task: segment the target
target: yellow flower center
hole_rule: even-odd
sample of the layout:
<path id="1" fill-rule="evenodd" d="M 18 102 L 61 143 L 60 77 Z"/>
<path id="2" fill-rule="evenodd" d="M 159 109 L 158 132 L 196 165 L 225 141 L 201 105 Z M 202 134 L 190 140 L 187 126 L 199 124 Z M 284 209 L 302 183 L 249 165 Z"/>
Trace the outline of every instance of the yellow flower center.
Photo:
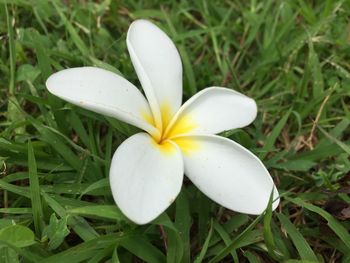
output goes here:
<path id="1" fill-rule="evenodd" d="M 178 118 L 176 120 L 172 120 L 172 113 L 170 104 L 164 102 L 160 107 L 161 115 L 162 127 L 158 127 L 155 122 L 153 116 L 149 114 L 142 114 L 143 118 L 150 124 L 157 128 L 162 136 L 156 137 L 152 134 L 154 145 L 159 148 L 162 152 L 167 153 L 172 153 L 174 149 L 169 141 L 173 141 L 180 147 L 184 154 L 188 154 L 192 151 L 198 149 L 199 145 L 196 141 L 189 137 L 177 137 L 180 135 L 188 133 L 197 127 L 197 125 L 193 119 L 189 114 L 185 115 L 183 114 Z"/>

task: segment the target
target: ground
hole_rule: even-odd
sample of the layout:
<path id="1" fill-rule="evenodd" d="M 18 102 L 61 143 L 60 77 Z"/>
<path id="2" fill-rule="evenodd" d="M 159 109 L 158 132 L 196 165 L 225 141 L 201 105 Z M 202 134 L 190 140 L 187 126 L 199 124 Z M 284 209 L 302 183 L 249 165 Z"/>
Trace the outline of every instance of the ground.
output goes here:
<path id="1" fill-rule="evenodd" d="M 350 2 L 338 0 L 310 1 L 306 0 L 260 1 L 189 1 L 185 0 L 147 1 L 44 1 L 0 0 L 0 216 L 0 262 L 266 262 L 350 262 L 350 186 L 349 182 L 350 66 Z M 258 217 L 235 213 L 218 206 L 203 195 L 187 180 L 174 204 L 152 224 L 138 226 L 126 220 L 114 204 L 108 182 L 108 171 L 112 155 L 120 143 L 137 130 L 132 127 L 110 118 L 81 109 L 48 94 L 44 84 L 49 75 L 61 69 L 86 65 L 104 68 L 120 74 L 140 87 L 128 54 L 125 41 L 128 25 L 137 18 L 149 19 L 162 28 L 174 41 L 182 57 L 184 69 L 184 101 L 207 86 L 223 86 L 237 90 L 255 99 L 258 105 L 259 113 L 253 124 L 245 128 L 221 134 L 238 142 L 256 154 L 268 168 L 282 196 L 280 206 L 273 212 L 268 210 L 265 215 Z"/>

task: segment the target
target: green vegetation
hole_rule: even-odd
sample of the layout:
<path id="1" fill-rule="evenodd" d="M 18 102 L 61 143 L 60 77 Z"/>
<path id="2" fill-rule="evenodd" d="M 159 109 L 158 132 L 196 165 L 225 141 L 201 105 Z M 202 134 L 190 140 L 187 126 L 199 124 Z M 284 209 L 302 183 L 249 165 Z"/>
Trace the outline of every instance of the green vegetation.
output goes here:
<path id="1" fill-rule="evenodd" d="M 350 262 L 350 159 L 350 98 L 350 2 L 339 0 L 309 1 L 305 0 L 197 1 L 182 0 L 150 1 L 68 1 L 0 0 L 0 262 L 75 262 L 240 262 Z M 184 68 L 184 100 L 207 86 L 224 86 L 235 89 L 255 99 L 259 107 L 258 117 L 252 125 L 244 129 L 225 132 L 223 135 L 240 143 L 258 155 L 269 169 L 283 198 L 277 210 L 258 217 L 234 213 L 218 206 L 203 195 L 186 179 L 181 193 L 174 204 L 152 224 L 138 227 L 125 219 L 113 202 L 107 177 L 112 154 L 121 142 L 135 132 L 134 128 L 115 120 L 78 108 L 51 95 L 45 90 L 45 81 L 50 74 L 64 68 L 88 65 L 98 66 L 123 75 L 133 83 L 139 84 L 126 48 L 125 38 L 129 24 L 136 18 L 150 19 L 166 31 L 175 42 L 182 56 Z"/>

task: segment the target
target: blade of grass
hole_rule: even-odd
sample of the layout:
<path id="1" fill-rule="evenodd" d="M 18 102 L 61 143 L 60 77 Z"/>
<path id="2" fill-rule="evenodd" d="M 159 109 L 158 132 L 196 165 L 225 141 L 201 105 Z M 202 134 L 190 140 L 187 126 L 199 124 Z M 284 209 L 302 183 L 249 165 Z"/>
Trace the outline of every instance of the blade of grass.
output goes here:
<path id="1" fill-rule="evenodd" d="M 89 51 L 87 47 L 73 26 L 64 14 L 62 10 L 59 6 L 59 5 L 56 1 L 56 0 L 51 2 L 59 15 L 65 26 L 73 42 L 82 54 L 87 57 L 89 55 Z"/>
<path id="2" fill-rule="evenodd" d="M 12 263 L 19 263 L 18 255 L 17 252 L 9 247 L 0 247 L 0 258 L 1 262 Z"/>
<path id="3" fill-rule="evenodd" d="M 322 71 L 318 55 L 317 54 L 314 49 L 314 46 L 311 39 L 310 39 L 308 44 L 309 48 L 309 61 L 308 61 L 310 69 L 311 69 L 313 78 L 313 97 L 316 98 L 321 97 L 324 91 L 324 83 L 322 75 Z"/>
<path id="4" fill-rule="evenodd" d="M 164 227 L 166 231 L 168 239 L 167 254 L 167 262 L 181 262 L 183 255 L 184 251 L 184 247 L 179 231 L 166 213 L 163 213 L 156 219 L 152 222 L 154 224 L 158 226 L 160 226 L 159 225 Z"/>
<path id="5" fill-rule="evenodd" d="M 191 219 L 189 203 L 188 201 L 188 197 L 185 191 L 183 190 L 176 199 L 176 212 L 175 225 L 179 232 L 179 234 L 182 240 L 184 247 L 183 257 L 181 262 L 184 263 L 189 263 L 190 261 L 190 252 L 191 254 L 190 245 L 190 232 L 192 220 Z"/>
<path id="6" fill-rule="evenodd" d="M 23 196 L 27 198 L 30 198 L 30 193 L 28 189 L 28 188 L 15 185 L 11 184 L 10 184 L 6 182 L 1 179 L 0 180 L 0 188 L 1 188 L 8 191 L 12 192 L 21 196 Z"/>
<path id="7" fill-rule="evenodd" d="M 0 240 L 0 246 L 5 246 L 14 250 L 17 254 L 22 256 L 24 258 L 29 262 L 34 262 L 34 263 L 38 262 L 41 258 L 36 255 L 29 252 L 24 249 L 21 249 L 5 241 Z M 0 248 L 0 250 L 2 253 L 3 251 Z"/>
<path id="8" fill-rule="evenodd" d="M 109 246 L 102 250 L 96 253 L 87 263 L 97 263 L 102 262 L 104 258 L 108 257 L 112 252 L 115 247 L 115 244 Z"/>
<path id="9" fill-rule="evenodd" d="M 109 174 L 111 162 L 112 157 L 113 145 L 113 133 L 111 128 L 109 128 L 108 131 L 107 136 L 106 134 L 105 149 L 104 160 L 106 161 L 105 168 L 104 172 L 105 176 Z"/>
<path id="10" fill-rule="evenodd" d="M 323 129 L 322 127 L 318 126 L 318 127 L 323 134 L 331 141 L 337 145 L 342 149 L 348 154 L 350 155 L 350 146 L 334 137 Z"/>
<path id="11" fill-rule="evenodd" d="M 47 51 L 42 43 L 42 39 L 40 35 L 37 30 L 32 30 L 31 35 L 31 39 L 34 45 L 34 49 L 36 54 L 37 61 L 41 74 L 41 78 L 44 83 L 52 73 L 51 63 L 48 50 Z M 46 118 L 48 124 L 52 127 L 57 127 L 66 134 L 69 133 L 67 129 L 68 125 L 66 125 L 64 113 L 58 110 L 62 105 L 62 101 L 50 93 L 49 92 L 47 97 L 49 102 L 51 106 L 52 112 L 57 123 L 57 126 L 53 119 L 49 117 Z"/>
<path id="12" fill-rule="evenodd" d="M 95 238 L 100 235 L 94 230 L 94 228 L 89 225 L 89 223 L 82 218 L 77 216 L 70 216 L 67 221 L 68 225 L 72 227 L 77 234 L 84 240 L 86 241 L 91 240 Z M 47 194 L 43 192 L 42 193 L 43 197 L 47 203 L 61 218 L 66 218 L 67 214 L 66 210 L 56 200 Z"/>
<path id="13" fill-rule="evenodd" d="M 219 262 L 225 257 L 234 249 L 238 248 L 241 242 L 244 241 L 245 237 L 247 237 L 258 223 L 260 222 L 264 215 L 262 214 L 261 214 L 247 227 L 234 239 L 232 240 L 228 246 L 227 246 L 217 254 L 214 258 L 209 261 L 209 263 L 214 263 Z"/>
<path id="14" fill-rule="evenodd" d="M 260 263 L 260 261 L 256 255 L 249 251 L 246 251 L 244 254 L 244 255 L 247 259 L 249 262 L 250 263 Z"/>
<path id="15" fill-rule="evenodd" d="M 230 236 L 226 231 L 223 226 L 222 226 L 217 222 L 215 220 L 214 225 L 215 232 L 216 231 L 219 235 L 220 237 L 224 242 L 227 247 L 229 245 L 231 240 L 230 237 Z M 235 250 L 232 250 L 230 253 L 235 263 L 239 262 L 238 256 Z"/>
<path id="16" fill-rule="evenodd" d="M 114 205 L 92 205 L 94 206 L 89 206 L 76 208 L 72 209 L 66 211 L 66 213 L 74 215 L 78 215 L 95 218 L 100 218 L 109 219 L 115 221 L 128 221 L 118 208 Z"/>
<path id="17" fill-rule="evenodd" d="M 16 60 L 15 55 L 15 48 L 14 37 L 13 28 L 11 24 L 11 21 L 12 19 L 9 13 L 8 9 L 7 4 L 4 4 L 6 16 L 7 27 L 7 31 L 9 42 L 9 55 L 10 73 L 9 92 L 10 96 L 14 94 L 15 84 L 15 62 Z"/>
<path id="18" fill-rule="evenodd" d="M 138 257 L 147 262 L 154 263 L 161 263 L 166 262 L 165 255 L 164 257 L 163 253 L 150 243 L 144 236 L 140 235 L 127 237 L 120 241 L 120 245 Z"/>
<path id="19" fill-rule="evenodd" d="M 7 214 L 28 214 L 32 215 L 32 208 L 0 208 L 0 213 Z"/>
<path id="20" fill-rule="evenodd" d="M 106 235 L 89 240 L 78 245 L 72 247 L 62 252 L 55 254 L 40 261 L 40 263 L 55 263 L 60 262 L 71 263 L 86 262 L 86 260 L 93 257 L 97 253 L 107 247 L 116 244 L 126 237 L 126 235 L 118 234 L 112 234 L 110 235 Z"/>
<path id="21" fill-rule="evenodd" d="M 195 258 L 194 263 L 201 263 L 203 260 L 205 256 L 209 246 L 209 243 L 211 239 L 213 231 L 213 219 L 211 222 L 209 231 L 202 248 L 200 253 L 196 259 Z"/>
<path id="22" fill-rule="evenodd" d="M 267 156 L 267 154 L 273 150 L 275 142 L 282 131 L 282 130 L 286 124 L 287 121 L 291 112 L 292 112 L 292 108 L 290 108 L 279 121 L 274 128 L 271 133 L 267 138 L 264 146 L 261 150 L 261 152 L 259 155 L 260 158 L 263 159 Z"/>
<path id="23" fill-rule="evenodd" d="M 282 225 L 292 240 L 302 260 L 306 260 L 314 262 L 318 262 L 317 256 L 315 254 L 303 236 L 298 230 L 295 225 L 291 222 L 287 216 L 281 213 L 278 213 L 277 216 Z"/>
<path id="24" fill-rule="evenodd" d="M 117 245 L 114 249 L 113 254 L 111 259 L 111 263 L 121 263 L 118 256 L 118 252 L 117 251 L 118 247 Z"/>
<path id="25" fill-rule="evenodd" d="M 267 247 L 269 256 L 273 259 L 277 260 L 281 260 L 282 259 L 280 255 L 276 252 L 276 245 L 274 239 L 274 238 L 271 227 L 272 215 L 272 214 L 273 192 L 272 190 L 269 200 L 268 204 L 263 220 L 263 228 L 264 240 Z"/>
<path id="26" fill-rule="evenodd" d="M 102 189 L 110 187 L 109 180 L 108 178 L 103 178 L 105 179 L 101 179 L 93 183 L 88 185 L 82 192 L 79 199 L 81 199 L 82 196 L 88 193 L 98 189 Z"/>
<path id="27" fill-rule="evenodd" d="M 8 102 L 7 111 L 7 117 L 10 122 L 15 122 L 23 120 L 23 116 L 18 109 L 18 101 L 15 95 L 15 88 L 16 54 L 16 50 L 15 46 L 14 33 L 12 24 L 12 17 L 8 10 L 7 4 L 4 4 L 5 8 L 6 19 L 7 27 L 7 32 L 9 43 L 9 54 L 10 74 L 8 92 L 9 97 L 7 101 Z M 24 134 L 24 128 L 19 126 L 16 130 L 16 134 Z"/>
<path id="28" fill-rule="evenodd" d="M 28 156 L 29 178 L 29 187 L 32 207 L 33 219 L 35 228 L 35 232 L 37 237 L 40 238 L 44 227 L 44 217 L 41 198 L 40 193 L 40 185 L 38 176 L 37 172 L 37 168 L 33 147 L 31 142 L 29 139 L 28 144 Z"/>
<path id="29" fill-rule="evenodd" d="M 89 137 L 87 132 L 81 120 L 78 116 L 74 111 L 70 111 L 68 116 L 70 117 L 68 119 L 70 124 L 77 133 L 79 137 L 79 138 L 84 144 L 84 145 L 88 147 L 89 145 Z"/>
<path id="30" fill-rule="evenodd" d="M 345 227 L 330 214 L 321 208 L 312 204 L 306 202 L 300 198 L 297 198 L 285 197 L 285 199 L 315 213 L 316 213 L 324 218 L 327 222 L 329 226 L 338 236 L 344 243 L 350 250 L 350 235 Z"/>

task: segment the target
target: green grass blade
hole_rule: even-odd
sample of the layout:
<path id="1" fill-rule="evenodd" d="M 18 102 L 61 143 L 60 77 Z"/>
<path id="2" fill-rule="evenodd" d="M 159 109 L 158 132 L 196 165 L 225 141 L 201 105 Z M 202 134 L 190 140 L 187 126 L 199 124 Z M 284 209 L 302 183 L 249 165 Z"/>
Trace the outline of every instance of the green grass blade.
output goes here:
<path id="1" fill-rule="evenodd" d="M 326 211 L 319 207 L 309 203 L 307 203 L 300 198 L 294 198 L 286 197 L 286 199 L 302 207 L 320 215 L 321 216 L 326 220 L 329 226 L 338 236 L 344 243 L 350 250 L 350 235 L 346 228 L 330 214 Z"/>
<path id="2" fill-rule="evenodd" d="M 10 58 L 9 56 L 10 72 L 9 92 L 10 96 L 14 94 L 15 82 L 15 63 L 16 59 L 15 57 L 16 55 L 13 28 L 11 22 L 12 24 L 12 18 L 9 13 L 8 9 L 7 4 L 4 4 L 6 16 L 7 30 L 7 32 L 9 40 L 9 50 Z"/>
<path id="3" fill-rule="evenodd" d="M 292 240 L 302 260 L 306 260 L 314 262 L 318 262 L 317 256 L 315 254 L 303 236 L 288 218 L 288 217 L 281 213 L 278 213 L 277 216 L 283 227 L 286 231 Z"/>
<path id="4" fill-rule="evenodd" d="M 95 238 L 89 241 L 84 242 L 78 245 L 72 247 L 64 251 L 43 259 L 40 263 L 55 263 L 59 262 L 72 263 L 86 262 L 86 260 L 93 257 L 97 253 L 107 247 L 113 245 L 115 246 L 120 241 L 126 237 L 124 235 L 116 234 L 107 235 Z"/>
<path id="5" fill-rule="evenodd" d="M 66 211 L 68 214 L 86 216 L 86 217 L 99 218 L 109 219 L 115 221 L 123 221 L 127 220 L 125 217 L 117 207 L 118 206 L 112 205 L 93 205 L 95 206 L 90 206 L 82 207 L 71 209 Z"/>
<path id="6" fill-rule="evenodd" d="M 81 53 L 85 56 L 87 56 L 89 55 L 89 51 L 87 47 L 83 41 L 80 37 L 78 33 L 70 22 L 64 14 L 63 11 L 57 2 L 54 0 L 52 3 L 60 17 L 64 24 L 72 39 L 72 40 Z"/>
<path id="7" fill-rule="evenodd" d="M 213 231 L 213 222 L 212 220 L 211 225 L 209 231 L 202 248 L 200 253 L 196 259 L 195 258 L 194 263 L 201 263 L 203 260 L 205 256 L 209 246 L 209 243 L 211 239 Z"/>
<path id="8" fill-rule="evenodd" d="M 28 156 L 29 178 L 29 186 L 32 208 L 33 217 L 35 229 L 35 233 L 39 239 L 43 230 L 44 224 L 43 225 L 44 219 L 44 217 L 42 205 L 40 193 L 40 185 L 37 170 L 36 160 L 35 159 L 33 147 L 31 142 L 29 139 L 28 144 Z"/>
<path id="9" fill-rule="evenodd" d="M 244 255 L 247 259 L 249 262 L 250 263 L 260 263 L 260 261 L 257 257 L 256 255 L 249 251 L 246 251 L 244 254 Z"/>
<path id="10" fill-rule="evenodd" d="M 214 258 L 209 261 L 209 263 L 214 263 L 219 262 L 225 257 L 234 249 L 239 247 L 241 242 L 249 235 L 256 225 L 260 222 L 264 215 L 262 214 L 256 218 L 248 227 L 244 229 L 242 233 L 237 236 L 236 238 L 231 241 L 231 243 L 218 253 Z"/>
<path id="11" fill-rule="evenodd" d="M 188 197 L 185 191 L 182 191 L 176 200 L 176 212 L 175 225 L 179 232 L 179 234 L 182 240 L 184 247 L 183 257 L 181 262 L 184 263 L 189 263 L 190 261 L 190 251 L 191 253 L 190 244 L 190 231 L 192 222 L 190 213 L 190 209 L 188 199 Z"/>
<path id="12" fill-rule="evenodd" d="M 121 240 L 120 245 L 138 257 L 147 262 L 152 263 L 161 263 L 166 262 L 163 253 L 146 240 L 144 237 L 140 236 L 131 236 Z"/>
<path id="13" fill-rule="evenodd" d="M 0 179 L 0 187 L 5 190 L 12 192 L 25 197 L 30 198 L 30 193 L 27 187 L 23 187 L 11 184 L 8 183 Z"/>
<path id="14" fill-rule="evenodd" d="M 274 128 L 271 133 L 267 138 L 264 146 L 261 150 L 261 152 L 259 155 L 260 158 L 263 159 L 267 156 L 268 153 L 274 149 L 274 145 L 278 137 L 282 131 L 282 130 L 286 124 L 290 114 L 292 112 L 292 108 L 290 109 L 289 109 L 279 121 Z"/>
<path id="15" fill-rule="evenodd" d="M 69 216 L 68 219 L 67 224 L 73 228 L 74 230 L 83 240 L 88 241 L 95 238 L 100 235 L 82 218 L 77 216 Z M 58 202 L 53 198 L 47 194 L 46 193 L 42 193 L 42 195 L 45 200 L 50 207 L 62 218 L 66 217 L 68 215 L 64 207 L 63 208 L 59 202 Z"/>
<path id="16" fill-rule="evenodd" d="M 349 155 L 350 155 L 350 146 L 349 146 L 345 143 L 341 141 L 340 141 L 336 138 L 334 137 L 323 129 L 322 127 L 318 126 L 318 127 L 324 135 L 328 138 L 330 138 L 328 139 L 336 144 L 342 149 Z"/>
<path id="17" fill-rule="evenodd" d="M 214 225 L 215 232 L 216 231 L 219 235 L 220 237 L 224 242 L 227 247 L 229 245 L 231 240 L 230 237 L 229 233 L 227 233 L 223 226 L 222 226 L 217 222 L 215 220 Z M 231 254 L 234 261 L 235 262 L 239 262 L 238 257 L 238 256 L 235 250 L 233 250 L 229 253 Z"/>
<path id="18" fill-rule="evenodd" d="M 313 97 L 316 98 L 321 97 L 324 91 L 324 84 L 321 66 L 318 55 L 317 54 L 314 49 L 314 46 L 311 39 L 309 42 L 309 66 L 311 70 L 313 78 Z"/>
<path id="19" fill-rule="evenodd" d="M 279 255 L 276 252 L 276 246 L 274 238 L 271 227 L 272 215 L 272 214 L 273 192 L 272 190 L 269 200 L 268 204 L 263 220 L 264 226 L 263 230 L 264 238 L 265 243 L 267 247 L 269 256 L 274 259 L 277 260 L 279 259 Z"/>
<path id="20" fill-rule="evenodd" d="M 181 262 L 183 255 L 184 251 L 184 247 L 179 231 L 174 224 L 167 215 L 166 213 L 163 213 L 156 219 L 151 223 L 162 226 L 165 228 L 168 237 L 167 258 L 167 262 Z"/>

